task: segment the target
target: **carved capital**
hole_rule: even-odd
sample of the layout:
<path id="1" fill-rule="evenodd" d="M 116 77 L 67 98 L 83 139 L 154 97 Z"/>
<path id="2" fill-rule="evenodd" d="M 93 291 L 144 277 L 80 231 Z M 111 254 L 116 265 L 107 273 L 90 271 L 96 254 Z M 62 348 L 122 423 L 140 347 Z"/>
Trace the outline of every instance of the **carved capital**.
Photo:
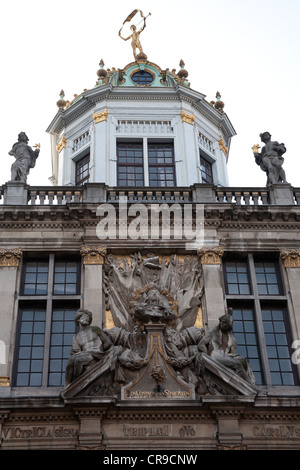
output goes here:
<path id="1" fill-rule="evenodd" d="M 93 118 L 95 123 L 99 123 L 105 121 L 107 121 L 108 111 L 106 108 L 103 112 L 95 113 L 93 114 Z"/>
<path id="2" fill-rule="evenodd" d="M 181 116 L 182 122 L 185 122 L 191 125 L 194 125 L 195 117 L 195 115 L 191 115 L 187 113 L 182 110 L 181 112 Z"/>
<path id="3" fill-rule="evenodd" d="M 0 379 L 0 387 L 10 387 L 10 380 L 8 376 L 1 376 Z"/>
<path id="4" fill-rule="evenodd" d="M 66 147 L 66 143 L 67 141 L 64 135 L 59 142 L 56 147 L 57 152 L 60 153 L 64 147 L 65 149 Z"/>
<path id="5" fill-rule="evenodd" d="M 287 250 L 282 250 L 280 254 L 285 268 L 300 268 L 300 249 L 291 249 Z"/>
<path id="6" fill-rule="evenodd" d="M 200 259 L 201 264 L 210 265 L 220 265 L 222 261 L 222 257 L 224 252 L 223 248 L 220 246 L 216 247 L 210 248 L 203 248 L 198 249 L 198 255 Z"/>
<path id="7" fill-rule="evenodd" d="M 83 264 L 88 265 L 103 265 L 105 256 L 106 254 L 106 247 L 91 247 L 83 246 L 80 252 L 83 258 Z"/>
<path id="8" fill-rule="evenodd" d="M 22 256 L 22 249 L 18 248 L 16 249 L 0 249 L 0 267 L 18 267 L 19 265 L 20 260 Z"/>

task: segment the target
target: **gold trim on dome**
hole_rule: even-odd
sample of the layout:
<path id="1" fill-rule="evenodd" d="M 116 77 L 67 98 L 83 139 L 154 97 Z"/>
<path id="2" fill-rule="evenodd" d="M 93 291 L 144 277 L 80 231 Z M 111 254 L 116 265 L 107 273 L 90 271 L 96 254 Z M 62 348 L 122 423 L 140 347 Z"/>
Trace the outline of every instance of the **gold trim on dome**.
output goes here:
<path id="1" fill-rule="evenodd" d="M 83 246 L 80 252 L 83 258 L 83 264 L 86 265 L 103 265 L 105 256 L 106 256 L 106 247 L 91 247 Z"/>
<path id="2" fill-rule="evenodd" d="M 281 257 L 285 268 L 299 268 L 300 266 L 300 249 L 290 249 L 286 250 L 282 250 L 280 254 Z"/>
<path id="3" fill-rule="evenodd" d="M 203 248 L 198 249 L 198 256 L 200 257 L 200 261 L 202 265 L 220 265 L 222 261 L 222 257 L 224 253 L 223 247 L 219 246 L 218 247 L 210 248 Z"/>
<path id="4" fill-rule="evenodd" d="M 64 147 L 65 149 L 66 147 L 66 143 L 67 141 L 64 135 L 59 142 L 56 147 L 57 152 L 60 153 Z"/>
<path id="5" fill-rule="evenodd" d="M 22 249 L 18 248 L 16 249 L 0 249 L 0 266 L 3 267 L 18 267 L 19 265 L 20 260 L 22 256 Z"/>
<path id="6" fill-rule="evenodd" d="M 93 116 L 94 121 L 96 124 L 104 121 L 107 121 L 108 111 L 106 108 L 103 112 L 95 113 L 94 112 Z"/>
<path id="7" fill-rule="evenodd" d="M 181 110 L 181 116 L 182 122 L 185 122 L 191 125 L 194 125 L 195 119 L 195 115 L 193 114 L 189 114 Z"/>

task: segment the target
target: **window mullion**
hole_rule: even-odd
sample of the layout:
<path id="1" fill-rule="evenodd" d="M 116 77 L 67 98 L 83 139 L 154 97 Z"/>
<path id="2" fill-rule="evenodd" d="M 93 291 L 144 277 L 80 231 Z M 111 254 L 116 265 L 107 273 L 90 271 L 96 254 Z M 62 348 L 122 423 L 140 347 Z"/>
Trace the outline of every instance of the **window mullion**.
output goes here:
<path id="1" fill-rule="evenodd" d="M 144 137 L 143 140 L 143 155 L 144 173 L 144 182 L 145 186 L 149 186 L 149 174 L 148 155 L 148 147 L 147 138 Z"/>
<path id="2" fill-rule="evenodd" d="M 51 331 L 52 309 L 52 303 L 54 271 L 54 254 L 49 254 L 49 264 L 47 293 L 46 314 L 46 327 L 45 334 L 44 357 L 43 378 L 42 382 L 43 386 L 47 386 L 48 384 L 49 359 L 50 355 L 50 345 Z"/>
<path id="3" fill-rule="evenodd" d="M 270 372 L 266 345 L 264 329 L 262 320 L 260 300 L 259 299 L 256 278 L 254 259 L 252 254 L 249 254 L 249 270 L 251 282 L 252 292 L 254 299 L 254 304 L 255 316 L 257 331 L 259 346 L 260 353 L 262 365 L 265 382 L 266 385 L 272 385 Z"/>

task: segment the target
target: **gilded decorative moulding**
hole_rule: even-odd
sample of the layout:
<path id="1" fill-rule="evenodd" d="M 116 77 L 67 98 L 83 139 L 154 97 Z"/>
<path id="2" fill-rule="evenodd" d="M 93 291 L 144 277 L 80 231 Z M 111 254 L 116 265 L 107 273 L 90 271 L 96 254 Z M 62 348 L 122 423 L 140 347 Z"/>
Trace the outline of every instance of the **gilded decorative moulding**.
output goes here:
<path id="1" fill-rule="evenodd" d="M 66 148 L 66 143 L 67 141 L 65 137 L 63 136 L 59 142 L 56 147 L 57 152 L 59 153 L 61 152 L 63 148 Z"/>
<path id="2" fill-rule="evenodd" d="M 104 247 L 89 247 L 83 246 L 85 247 L 82 247 L 80 252 L 83 258 L 83 264 L 86 265 L 103 265 L 105 256 L 106 254 L 106 248 Z"/>
<path id="3" fill-rule="evenodd" d="M 194 125 L 195 119 L 195 115 L 191 115 L 187 113 L 182 110 L 181 112 L 181 116 L 182 122 L 185 122 L 191 125 Z"/>
<path id="4" fill-rule="evenodd" d="M 289 250 L 282 250 L 280 254 L 285 268 L 299 268 L 300 266 L 300 249 L 291 249 Z"/>
<path id="5" fill-rule="evenodd" d="M 0 387 L 10 387 L 10 380 L 8 376 L 4 376 L 0 377 Z"/>
<path id="6" fill-rule="evenodd" d="M 219 247 L 209 248 L 202 248 L 198 249 L 198 256 L 200 257 L 200 261 L 202 265 L 220 265 L 222 261 L 222 258 L 224 251 L 222 247 L 218 246 Z"/>
<path id="7" fill-rule="evenodd" d="M 3 267 L 18 267 L 19 265 L 20 260 L 22 256 L 22 249 L 18 248 L 19 249 L 0 249 L 0 266 Z"/>
<path id="8" fill-rule="evenodd" d="M 107 121 L 108 111 L 106 108 L 103 112 L 95 113 L 94 112 L 93 116 L 94 121 L 96 124 L 104 121 Z"/>

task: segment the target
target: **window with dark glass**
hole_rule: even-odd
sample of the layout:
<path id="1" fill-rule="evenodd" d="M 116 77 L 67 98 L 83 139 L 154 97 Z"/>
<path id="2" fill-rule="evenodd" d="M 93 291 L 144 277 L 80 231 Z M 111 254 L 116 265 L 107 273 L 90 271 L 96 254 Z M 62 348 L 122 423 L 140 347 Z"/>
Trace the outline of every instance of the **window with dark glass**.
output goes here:
<path id="1" fill-rule="evenodd" d="M 47 295 L 48 277 L 48 262 L 38 261 L 33 261 L 25 264 L 25 267 L 23 275 L 24 279 L 23 288 L 23 295 Z"/>
<path id="2" fill-rule="evenodd" d="M 256 379 L 257 385 L 297 385 L 299 381 L 296 369 L 291 360 L 292 352 L 291 348 L 292 340 L 290 329 L 287 306 L 287 298 L 284 294 L 278 261 L 256 259 L 251 254 L 247 256 L 247 261 L 233 260 L 224 261 L 224 271 L 227 305 L 233 308 L 233 331 L 238 343 L 238 352 L 248 360 Z"/>
<path id="3" fill-rule="evenodd" d="M 90 154 L 88 154 L 76 162 L 76 175 L 75 182 L 77 186 L 81 186 L 89 181 L 90 173 L 90 168 L 89 170 L 90 162 Z"/>
<path id="4" fill-rule="evenodd" d="M 172 143 L 148 143 L 148 154 L 149 176 L 149 185 L 155 187 L 167 187 L 176 186 L 175 170 L 174 153 L 174 148 Z"/>
<path id="5" fill-rule="evenodd" d="M 208 161 L 202 156 L 200 154 L 200 163 L 201 177 L 202 183 L 213 183 L 213 179 L 212 164 Z"/>
<path id="6" fill-rule="evenodd" d="M 237 295 L 250 294 L 250 285 L 249 280 L 247 263 L 243 262 L 226 262 L 225 266 L 227 289 L 228 294 L 233 294 Z"/>
<path id="7" fill-rule="evenodd" d="M 144 176 L 143 153 L 143 143 L 125 143 L 117 142 L 117 186 L 144 186 Z"/>
<path id="8" fill-rule="evenodd" d="M 23 267 L 22 284 L 18 298 L 19 304 L 19 310 L 16 343 L 13 379 L 13 385 L 19 387 L 32 387 L 63 386 L 66 363 L 70 354 L 72 342 L 76 327 L 74 320 L 75 312 L 80 306 L 80 264 L 78 260 L 56 257 L 52 254 L 42 260 L 25 260 Z"/>
<path id="9" fill-rule="evenodd" d="M 154 80 L 154 79 L 153 75 L 149 72 L 142 70 L 138 70 L 140 71 L 134 72 L 131 76 L 131 78 L 134 83 L 138 85 L 147 85 L 151 84 Z"/>

